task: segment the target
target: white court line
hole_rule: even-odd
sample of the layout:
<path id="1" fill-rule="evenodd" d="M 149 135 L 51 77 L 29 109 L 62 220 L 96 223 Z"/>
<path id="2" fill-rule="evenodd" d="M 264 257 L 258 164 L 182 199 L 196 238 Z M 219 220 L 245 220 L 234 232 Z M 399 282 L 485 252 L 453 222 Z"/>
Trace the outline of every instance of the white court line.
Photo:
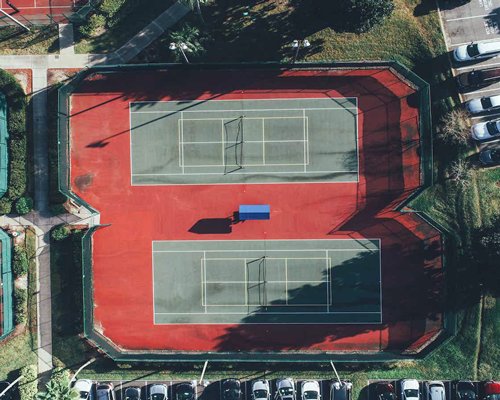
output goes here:
<path id="1" fill-rule="evenodd" d="M 206 100 L 193 99 L 171 100 L 165 100 L 143 101 L 135 101 L 131 103 L 138 104 L 145 104 L 168 103 L 174 103 L 178 105 L 179 101 L 186 102 L 198 103 L 198 104 L 214 102 L 227 102 L 250 101 L 285 101 L 283 102 L 290 101 L 319 100 L 327 101 L 336 100 L 342 100 L 357 99 L 357 97 L 319 97 L 315 98 L 311 97 L 309 98 L 299 98 L 301 99 L 293 98 L 270 98 L 248 99 L 228 99 Z"/>
<path id="2" fill-rule="evenodd" d="M 303 115 L 302 115 L 304 119 L 303 126 L 303 143 L 304 141 L 303 148 L 304 166 L 304 171 L 302 172 L 306 173 L 307 171 L 307 161 L 306 146 L 307 148 L 306 141 L 306 125 L 305 121 L 306 117 L 305 113 L 305 109 L 303 109 Z"/>
<path id="3" fill-rule="evenodd" d="M 330 280 L 331 258 L 329 258 L 328 250 L 325 250 L 325 255 L 327 262 L 326 270 L 327 274 L 327 281 L 326 279 L 327 287 L 327 304 L 326 302 L 327 307 L 327 311 L 329 314 L 330 310 L 330 303 L 331 303 L 330 299 L 332 294 L 331 295 Z"/>
<path id="4" fill-rule="evenodd" d="M 204 266 L 204 281 L 208 280 L 207 279 L 207 275 L 206 261 L 206 253 L 204 250 L 203 254 Z M 205 289 L 204 293 L 205 313 L 207 313 L 207 308 L 208 304 L 207 297 L 207 290 L 206 290 Z M 206 289 L 206 286 L 205 288 Z"/>
<path id="5" fill-rule="evenodd" d="M 323 260 L 326 258 L 324 257 L 266 257 L 266 259 L 271 260 L 289 260 L 287 259 L 294 260 L 315 260 L 313 259 Z M 248 257 L 232 258 L 226 258 L 223 257 L 219 258 L 206 258 L 207 261 L 214 261 L 229 260 L 238 261 L 242 260 L 246 260 L 250 259 Z M 253 262 L 260 260 L 263 257 L 257 257 L 257 258 L 250 260 Z M 222 250 L 223 253 L 226 250 Z M 256 250 L 251 250 L 254 251 L 258 251 Z"/>
<path id="6" fill-rule="evenodd" d="M 179 118 L 183 121 L 215 121 L 220 120 L 230 122 L 234 122 L 235 119 L 241 118 L 241 116 L 237 117 L 232 117 L 202 118 Z M 244 119 L 249 120 L 261 120 L 261 119 L 265 120 L 288 119 L 302 119 L 302 116 L 282 116 L 260 117 L 250 117 L 244 116 L 243 120 Z M 299 111 L 302 109 L 297 109 L 293 111 Z M 242 113 L 246 111 L 242 110 L 239 112 Z M 263 111 L 269 111 L 268 109 Z"/>
<path id="7" fill-rule="evenodd" d="M 296 140 L 292 139 L 288 140 L 286 139 L 284 140 L 260 140 L 246 141 L 245 139 L 244 143 L 263 143 L 261 142 L 268 143 L 297 143 L 295 142 L 301 143 L 305 141 L 306 140 L 298 139 Z M 192 142 L 184 142 L 181 144 L 215 144 L 226 143 L 223 141 L 196 141 Z"/>
<path id="8" fill-rule="evenodd" d="M 304 312 L 264 312 L 254 311 L 249 314 L 282 315 L 296 315 L 311 314 L 330 315 L 341 314 L 339 315 L 348 314 L 367 314 L 369 315 L 380 314 L 380 312 L 371 312 L 349 311 L 333 311 L 329 313 L 325 312 L 316 312 L 312 311 Z M 156 314 L 159 315 L 205 315 L 205 313 L 194 312 L 172 313 L 160 312 Z M 249 315 L 245 312 L 210 312 L 209 310 L 208 314 L 233 315 Z M 310 306 L 318 307 L 325 306 L 324 304 L 314 304 Z M 297 307 L 301 307 L 302 303 L 298 305 L 289 305 L 290 308 Z M 241 307 L 245 307 L 242 305 L 229 305 L 227 306 Z M 218 305 L 210 305 L 207 307 L 218 307 Z M 341 322 L 344 324 L 351 324 L 351 322 Z M 282 304 L 278 307 L 283 307 L 286 305 Z M 326 324 L 334 324 L 334 322 L 329 322 Z M 310 325 L 311 323 L 309 322 L 304 324 Z M 292 324 L 287 322 L 284 324 Z M 363 324 L 367 324 L 367 322 L 363 322 Z M 259 305 L 252 305 L 255 306 L 261 306 Z M 180 323 L 184 325 L 184 322 Z M 316 324 L 316 322 L 312 323 Z"/>
<path id="9" fill-rule="evenodd" d="M 263 250 L 256 250 L 240 249 L 236 250 L 232 249 L 220 249 L 216 250 L 153 250 L 153 253 L 194 253 L 201 252 L 205 253 L 218 252 L 243 252 L 247 253 L 254 252 L 262 253 Z M 364 249 L 282 249 L 276 250 L 270 249 L 266 249 L 266 252 L 313 252 L 334 251 L 350 251 L 363 253 L 364 252 L 377 252 L 381 249 Z M 294 259 L 293 257 L 289 257 L 289 259 Z M 314 240 L 320 240 L 319 238 Z"/>
<path id="10" fill-rule="evenodd" d="M 151 265 L 152 271 L 151 269 L 152 275 L 151 273 L 152 279 L 152 296 L 153 302 L 152 300 L 153 306 L 153 324 L 156 324 L 156 319 L 155 298 L 156 300 L 155 293 L 155 284 L 154 273 L 155 269 L 154 260 L 153 254 L 154 256 L 154 241 L 152 241 L 151 246 L 152 257 L 151 258 Z"/>
<path id="11" fill-rule="evenodd" d="M 171 176 L 194 175 L 219 175 L 220 177 L 220 172 L 208 173 L 196 172 L 191 173 L 172 173 L 168 174 L 162 173 L 161 174 L 155 173 L 150 173 L 132 174 L 132 176 Z M 356 171 L 341 170 L 343 171 L 308 171 L 307 173 L 311 174 L 312 173 L 317 174 L 322 173 L 326 174 L 337 173 L 356 173 Z M 303 171 L 273 171 L 272 174 L 303 174 Z M 260 172 L 259 171 L 247 172 L 242 172 L 236 171 L 231 173 L 231 175 L 254 175 Z M 300 166 L 304 164 L 267 164 L 267 166 L 273 165 L 274 166 Z M 351 182 L 358 182 L 356 181 L 333 181 L 330 180 L 322 182 L 315 182 L 318 183 L 328 183 Z M 215 165 L 210 165 L 206 166 L 189 166 L 189 168 L 204 167 L 222 167 Z M 150 185 L 155 186 L 170 186 L 163 184 L 142 184 L 139 186 L 146 186 Z M 275 184 L 275 182 L 258 182 L 257 184 L 262 184 L 271 183 Z M 206 183 L 200 183 L 197 185 L 213 185 Z M 278 182 L 278 184 L 282 184 L 287 182 Z M 288 182 L 294 184 L 299 182 Z M 229 184 L 235 184 L 233 183 L 226 183 Z M 188 185 L 192 185 L 190 182 Z"/>
<path id="12" fill-rule="evenodd" d="M 473 16 L 463 17 L 447 19 L 446 18 L 446 22 L 460 21 L 465 20 L 471 19 L 482 18 L 491 16 L 495 16 L 498 14 L 496 13 L 492 13 L 490 14 L 477 15 Z"/>
<path id="13" fill-rule="evenodd" d="M 266 141 L 265 134 L 265 122 L 263 118 L 262 123 L 262 161 L 264 166 L 266 164 L 265 151 L 265 145 Z"/>
<path id="14" fill-rule="evenodd" d="M 193 165 L 189 164 L 184 166 L 187 168 L 198 168 L 221 167 L 238 167 L 240 166 L 245 167 L 249 167 L 280 166 L 303 166 L 303 163 L 289 164 L 268 164 L 270 163 L 264 164 L 232 164 L 226 163 L 228 164 L 199 164 Z M 174 174 L 177 175 L 202 175 L 213 174 L 220 175 L 220 171 L 219 173 L 196 173 Z M 133 174 L 134 176 L 137 175 L 165 175 L 163 174 Z M 232 176 L 238 172 L 231 172 Z M 304 173 L 303 171 L 299 171 L 297 172 Z M 250 174 L 249 172 L 244 174 Z M 273 172 L 267 172 L 270 173 L 275 173 Z M 166 174 L 169 175 L 171 174 Z"/>
<path id="15" fill-rule="evenodd" d="M 130 131 L 129 138 L 129 143 L 130 147 L 129 151 L 130 169 L 130 185 L 133 186 L 133 170 L 134 172 L 133 165 L 133 149 L 132 138 L 133 134 L 132 127 L 132 115 L 130 101 L 129 104 L 129 133 Z"/>
<path id="16" fill-rule="evenodd" d="M 318 107 L 304 108 L 293 108 L 288 109 L 284 108 L 270 109 L 261 109 L 229 110 L 200 110 L 166 111 L 159 111 L 161 110 L 153 111 L 154 110 L 146 111 L 131 111 L 131 113 L 136 114 L 166 114 L 187 113 L 232 113 L 255 112 L 263 112 L 261 113 L 280 111 L 299 111 L 299 112 L 303 109 L 307 111 L 335 110 L 357 110 L 357 108 L 349 107 Z M 281 118 L 279 117 L 266 117 L 269 118 Z"/>
<path id="17" fill-rule="evenodd" d="M 379 307 L 380 319 L 380 323 L 384 322 L 383 321 L 383 314 L 382 316 L 383 310 L 382 303 L 383 299 L 382 290 L 382 253 L 380 250 L 379 255 L 379 293 L 380 291 L 379 298 Z M 381 244 L 379 241 L 379 245 Z"/>
<path id="18" fill-rule="evenodd" d="M 287 306 L 288 304 L 288 281 L 288 260 L 289 259 L 285 258 L 285 300 Z"/>
<path id="19" fill-rule="evenodd" d="M 223 118 L 222 120 L 221 118 L 221 135 L 222 139 L 221 143 L 222 149 L 222 166 L 226 167 L 224 166 L 228 165 L 226 164 L 225 139 L 225 132 L 224 127 L 225 127 Z"/>

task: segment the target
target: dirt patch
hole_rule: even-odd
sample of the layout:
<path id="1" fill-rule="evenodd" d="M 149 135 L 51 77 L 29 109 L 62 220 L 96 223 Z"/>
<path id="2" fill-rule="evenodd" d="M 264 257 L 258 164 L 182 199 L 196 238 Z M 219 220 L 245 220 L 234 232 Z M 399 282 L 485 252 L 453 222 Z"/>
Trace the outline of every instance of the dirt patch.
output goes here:
<path id="1" fill-rule="evenodd" d="M 70 68 L 66 69 L 49 69 L 47 72 L 47 77 L 48 83 L 49 85 L 53 85 L 67 80 L 74 76 L 74 75 L 80 71 L 80 69 Z"/>
<path id="2" fill-rule="evenodd" d="M 74 181 L 75 186 L 77 187 L 79 191 L 83 192 L 92 184 L 93 180 L 93 174 L 84 174 L 86 175 L 81 175 L 75 178 Z"/>
<path id="3" fill-rule="evenodd" d="M 13 75 L 20 85 L 25 93 L 27 94 L 31 94 L 32 90 L 32 71 L 29 69 L 7 69 L 8 72 Z"/>

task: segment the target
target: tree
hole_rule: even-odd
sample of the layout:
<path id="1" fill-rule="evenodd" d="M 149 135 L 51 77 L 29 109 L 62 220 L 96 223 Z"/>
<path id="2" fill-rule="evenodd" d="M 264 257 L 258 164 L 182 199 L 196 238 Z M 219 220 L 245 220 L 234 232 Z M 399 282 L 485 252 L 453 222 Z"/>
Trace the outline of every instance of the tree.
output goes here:
<path id="1" fill-rule="evenodd" d="M 200 31 L 197 27 L 184 23 L 179 29 L 170 33 L 169 37 L 171 42 L 175 43 L 178 47 L 181 44 L 186 44 L 187 49 L 183 50 L 189 55 L 196 57 L 200 56 L 206 50 L 200 41 Z M 174 56 L 177 62 L 181 61 L 183 57 L 180 49 L 175 51 L 174 52 Z"/>
<path id="2" fill-rule="evenodd" d="M 202 23 L 206 23 L 205 22 L 203 18 L 201 8 L 201 4 L 207 4 L 209 0 L 183 0 L 183 3 L 187 5 L 191 10 L 196 10 L 197 13 Z"/>
<path id="3" fill-rule="evenodd" d="M 470 125 L 467 112 L 463 109 L 460 108 L 449 112 L 441 118 L 441 123 L 439 131 L 439 136 L 443 142 L 458 145 L 464 145 L 468 142 L 470 134 Z"/>
<path id="4" fill-rule="evenodd" d="M 327 15 L 332 23 L 334 29 L 359 33 L 367 32 L 375 26 L 381 23 L 392 14 L 394 7 L 393 0 L 339 0 L 335 1 L 329 0 L 323 0 L 323 5 L 317 9 L 323 15 Z"/>
<path id="5" fill-rule="evenodd" d="M 32 210 L 33 206 L 33 202 L 32 198 L 27 196 L 23 196 L 18 199 L 15 204 L 16 212 L 20 215 L 24 215 L 28 213 Z"/>
<path id="6" fill-rule="evenodd" d="M 67 370 L 56 369 L 52 374 L 51 379 L 46 385 L 45 392 L 38 393 L 37 398 L 39 400 L 73 400 L 78 398 L 79 394 L 74 389 L 70 387 L 70 380 L 69 371 Z"/>
<path id="7" fill-rule="evenodd" d="M 57 241 L 62 240 L 68 237 L 71 232 L 69 228 L 66 225 L 62 224 L 60 225 L 59 225 L 53 229 L 51 235 L 53 239 Z"/>
<path id="8" fill-rule="evenodd" d="M 472 178 L 473 173 L 470 164 L 466 160 L 460 159 L 451 164 L 450 169 L 450 177 L 455 183 L 463 188 L 470 186 Z"/>
<path id="9" fill-rule="evenodd" d="M 38 388 L 38 374 L 36 365 L 28 365 L 20 369 L 20 374 L 22 378 L 19 384 L 19 395 L 21 400 L 34 400 L 37 394 Z"/>

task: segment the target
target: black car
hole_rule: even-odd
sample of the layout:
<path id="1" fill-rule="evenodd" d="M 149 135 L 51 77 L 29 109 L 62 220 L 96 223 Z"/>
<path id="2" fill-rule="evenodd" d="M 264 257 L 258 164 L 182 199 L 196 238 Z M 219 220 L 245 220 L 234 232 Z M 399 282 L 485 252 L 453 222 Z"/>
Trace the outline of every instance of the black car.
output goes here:
<path id="1" fill-rule="evenodd" d="M 381 382 L 376 385 L 376 389 L 375 389 L 377 397 L 378 400 L 396 400 L 396 397 L 394 385 L 391 383 L 385 382 Z"/>
<path id="2" fill-rule="evenodd" d="M 500 147 L 490 147 L 483 149 L 479 154 L 479 160 L 482 165 L 486 167 L 500 165 Z"/>
<path id="3" fill-rule="evenodd" d="M 124 399 L 127 400 L 140 400 L 141 396 L 141 389 L 138 387 L 126 387 L 124 391 Z"/>
<path id="4" fill-rule="evenodd" d="M 240 400 L 242 395 L 240 381 L 236 379 L 226 379 L 222 382 L 221 389 L 221 396 L 223 400 Z"/>
<path id="5" fill-rule="evenodd" d="M 352 383 L 348 381 L 333 381 L 330 386 L 330 400 L 351 400 L 352 392 Z"/>
<path id="6" fill-rule="evenodd" d="M 477 391 L 475 386 L 471 381 L 467 380 L 462 380 L 458 382 L 457 382 L 455 390 L 455 396 L 456 400 L 477 400 L 478 396 Z"/>
<path id="7" fill-rule="evenodd" d="M 176 400 L 195 400 L 196 398 L 196 389 L 194 384 L 190 382 L 186 382 L 184 383 L 180 383 L 180 384 L 176 386 L 175 397 Z"/>

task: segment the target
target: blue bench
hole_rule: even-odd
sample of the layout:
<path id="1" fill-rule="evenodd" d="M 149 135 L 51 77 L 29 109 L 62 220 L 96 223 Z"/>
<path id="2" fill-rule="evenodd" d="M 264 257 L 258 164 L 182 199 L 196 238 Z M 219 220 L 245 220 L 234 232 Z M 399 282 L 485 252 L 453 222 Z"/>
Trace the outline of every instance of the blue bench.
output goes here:
<path id="1" fill-rule="evenodd" d="M 239 205 L 239 220 L 243 221 L 246 220 L 270 220 L 270 205 Z"/>

